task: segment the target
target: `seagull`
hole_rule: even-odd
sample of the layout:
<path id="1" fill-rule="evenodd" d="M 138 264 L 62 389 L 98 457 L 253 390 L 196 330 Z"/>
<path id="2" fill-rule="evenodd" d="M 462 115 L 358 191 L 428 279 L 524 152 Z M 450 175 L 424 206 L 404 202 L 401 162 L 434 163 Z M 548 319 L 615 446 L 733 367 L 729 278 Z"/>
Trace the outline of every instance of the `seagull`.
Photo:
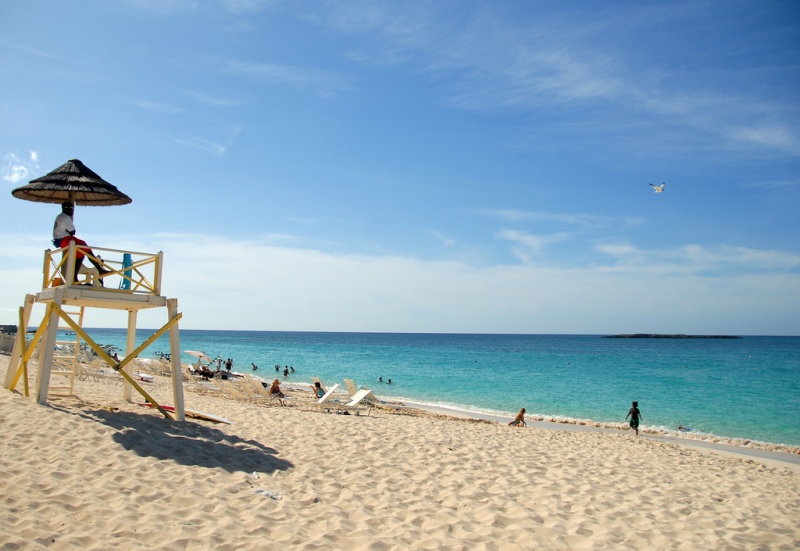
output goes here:
<path id="1" fill-rule="evenodd" d="M 665 183 L 661 182 L 663 183 L 659 186 L 655 185 L 651 183 L 649 185 L 653 187 L 654 189 L 654 193 L 660 193 L 664 191 Z"/>

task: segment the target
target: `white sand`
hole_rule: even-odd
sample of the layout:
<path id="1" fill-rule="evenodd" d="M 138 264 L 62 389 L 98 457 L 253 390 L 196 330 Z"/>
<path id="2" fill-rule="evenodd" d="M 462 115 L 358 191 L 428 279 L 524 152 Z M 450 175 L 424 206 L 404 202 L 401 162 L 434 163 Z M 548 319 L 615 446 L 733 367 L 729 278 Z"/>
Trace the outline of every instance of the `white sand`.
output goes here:
<path id="1" fill-rule="evenodd" d="M 513 428 L 495 423 L 450 419 L 428 414 L 413 416 L 376 411 L 368 417 L 333 415 L 292 407 L 261 407 L 186 392 L 187 406 L 231 418 L 233 425 L 167 421 L 157 412 L 121 401 L 121 386 L 79 381 L 73 398 L 55 398 L 45 407 L 16 393 L 0 390 L 0 414 L 3 426 L 0 543 L 2 549 L 141 549 L 261 549 L 282 547 L 296 549 L 725 549 L 796 549 L 800 544 L 800 474 L 778 464 L 766 467 L 762 462 L 712 454 L 678 444 L 621 433 Z M 162 383 L 153 395 L 170 404 L 168 386 Z M 259 489 L 280 493 L 280 500 L 252 493 Z M 0 356 L 0 376 L 5 374 L 8 356 Z"/>

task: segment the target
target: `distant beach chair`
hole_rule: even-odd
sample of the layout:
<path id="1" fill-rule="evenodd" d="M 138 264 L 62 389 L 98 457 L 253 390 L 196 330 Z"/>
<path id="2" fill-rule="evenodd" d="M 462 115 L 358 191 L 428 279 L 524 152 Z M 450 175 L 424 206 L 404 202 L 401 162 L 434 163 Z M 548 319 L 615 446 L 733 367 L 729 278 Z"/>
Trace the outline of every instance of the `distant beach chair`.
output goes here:
<path id="1" fill-rule="evenodd" d="M 406 410 L 410 408 L 401 404 L 391 403 L 377 398 L 371 390 L 369 390 L 366 395 L 365 399 L 371 406 L 386 409 L 391 409 L 397 411 Z M 344 380 L 351 398 L 357 394 L 359 390 L 352 379 L 345 379 Z"/>
<path id="2" fill-rule="evenodd" d="M 344 381 L 348 391 L 348 393 L 351 398 L 357 394 L 359 390 L 355 384 L 354 380 L 345 378 Z M 365 397 L 366 401 L 373 403 L 378 403 L 380 402 L 370 389 Z"/>
<path id="3" fill-rule="evenodd" d="M 359 415 L 359 409 L 363 406 L 367 406 L 367 416 L 371 411 L 371 404 L 365 398 L 372 392 L 368 389 L 361 389 L 354 394 L 347 403 L 336 405 L 337 409 L 341 409 L 347 411 L 352 411 L 357 415 Z"/>
<path id="4" fill-rule="evenodd" d="M 252 377 L 248 374 L 244 374 L 244 380 L 241 385 L 244 390 L 251 395 L 252 401 L 259 405 L 270 403 L 273 403 L 274 397 L 269 394 L 267 390 L 260 381 Z"/>

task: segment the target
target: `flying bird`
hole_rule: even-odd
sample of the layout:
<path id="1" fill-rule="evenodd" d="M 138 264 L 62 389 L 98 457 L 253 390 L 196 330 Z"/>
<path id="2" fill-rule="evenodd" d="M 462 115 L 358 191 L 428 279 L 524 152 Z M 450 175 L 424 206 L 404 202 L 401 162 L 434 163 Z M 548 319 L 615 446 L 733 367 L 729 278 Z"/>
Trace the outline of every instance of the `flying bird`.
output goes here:
<path id="1" fill-rule="evenodd" d="M 663 183 L 659 186 L 655 185 L 651 183 L 649 185 L 653 187 L 654 189 L 654 193 L 660 193 L 664 191 L 665 183 L 661 182 Z"/>

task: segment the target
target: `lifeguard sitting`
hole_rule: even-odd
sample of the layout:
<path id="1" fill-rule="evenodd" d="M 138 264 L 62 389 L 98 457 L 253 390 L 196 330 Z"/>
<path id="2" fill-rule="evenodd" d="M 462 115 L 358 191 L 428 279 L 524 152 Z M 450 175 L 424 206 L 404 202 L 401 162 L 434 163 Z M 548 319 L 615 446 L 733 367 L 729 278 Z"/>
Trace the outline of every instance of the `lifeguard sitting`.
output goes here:
<path id="1" fill-rule="evenodd" d="M 85 241 L 75 237 L 76 230 L 73 221 L 74 205 L 68 201 L 61 204 L 62 212 L 55 219 L 53 231 L 53 245 L 59 248 L 67 247 L 69 243 L 74 241 L 76 245 L 76 254 L 74 276 L 76 284 L 78 275 L 86 254 L 90 255 L 89 260 L 98 270 L 100 284 L 102 285 L 102 277 L 112 271 L 103 268 L 102 264 L 95 259 L 94 254 Z"/>

